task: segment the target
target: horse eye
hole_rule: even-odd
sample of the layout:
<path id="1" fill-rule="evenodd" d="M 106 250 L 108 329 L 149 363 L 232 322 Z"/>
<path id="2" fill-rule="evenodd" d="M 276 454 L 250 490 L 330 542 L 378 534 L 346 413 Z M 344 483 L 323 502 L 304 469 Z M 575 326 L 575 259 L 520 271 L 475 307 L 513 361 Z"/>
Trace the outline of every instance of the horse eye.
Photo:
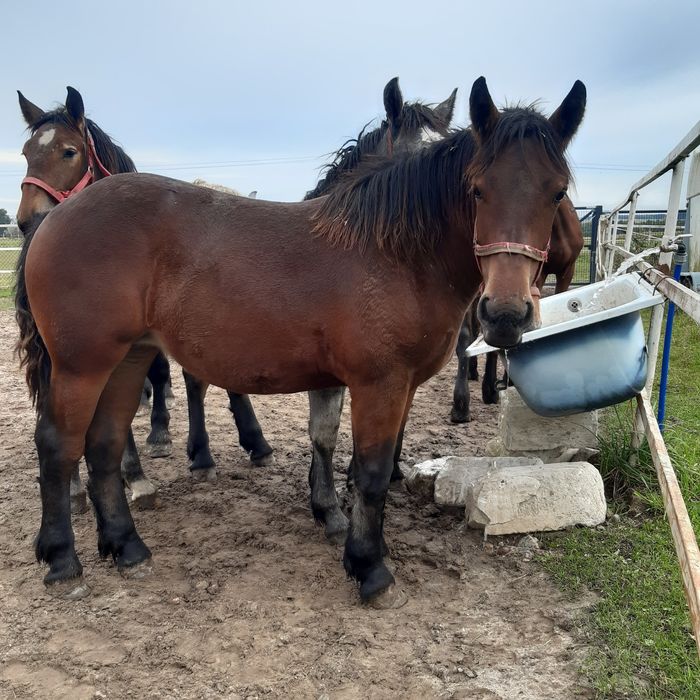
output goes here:
<path id="1" fill-rule="evenodd" d="M 472 192 L 474 196 L 477 200 L 482 198 L 482 194 L 479 188 L 475 186 L 473 187 L 472 188 Z"/>
<path id="2" fill-rule="evenodd" d="M 562 201 L 566 194 L 566 190 L 561 190 L 555 197 L 555 202 L 557 202 L 558 203 Z"/>
<path id="3" fill-rule="evenodd" d="M 72 148 L 65 150 L 63 156 L 64 158 L 68 159 L 72 158 L 77 154 L 77 150 Z"/>

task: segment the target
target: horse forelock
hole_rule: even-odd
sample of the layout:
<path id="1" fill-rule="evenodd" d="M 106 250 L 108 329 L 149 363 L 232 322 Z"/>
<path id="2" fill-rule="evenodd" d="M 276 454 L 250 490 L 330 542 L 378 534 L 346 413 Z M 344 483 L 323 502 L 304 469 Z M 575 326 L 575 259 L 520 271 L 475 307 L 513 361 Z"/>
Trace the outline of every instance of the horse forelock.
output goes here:
<path id="1" fill-rule="evenodd" d="M 493 130 L 479 146 L 467 173 L 470 179 L 481 175 L 501 157 L 507 148 L 517 142 L 524 146 L 525 142 L 536 145 L 542 156 L 541 163 L 551 171 L 571 181 L 572 176 L 560 139 L 548 119 L 536 109 L 536 103 L 525 106 L 518 105 L 505 108 L 501 112 Z"/>

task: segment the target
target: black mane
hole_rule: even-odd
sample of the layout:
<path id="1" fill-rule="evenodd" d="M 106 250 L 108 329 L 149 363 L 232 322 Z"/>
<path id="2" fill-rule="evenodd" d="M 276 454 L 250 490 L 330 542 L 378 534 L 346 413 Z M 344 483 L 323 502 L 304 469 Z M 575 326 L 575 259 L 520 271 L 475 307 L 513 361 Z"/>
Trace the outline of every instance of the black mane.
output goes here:
<path id="1" fill-rule="evenodd" d="M 470 221 L 473 204 L 468 180 L 487 169 L 512 143 L 534 142 L 540 149 L 549 167 L 568 178 L 570 173 L 559 139 L 548 120 L 532 107 L 507 108 L 502 112 L 494 130 L 485 143 L 478 145 L 471 129 L 461 130 L 419 151 L 392 158 L 376 158 L 347 173 L 332 190 L 316 216 L 315 232 L 332 243 L 348 249 L 356 247 L 363 253 L 372 243 L 396 258 L 404 260 L 431 258 L 451 217 L 458 216 Z"/>
<path id="2" fill-rule="evenodd" d="M 136 172 L 136 168 L 132 160 L 121 147 L 114 143 L 111 139 L 95 122 L 86 118 L 86 123 L 95 143 L 95 149 L 100 160 L 112 174 L 131 172 Z M 48 112 L 44 112 L 40 118 L 29 127 L 32 135 L 41 127 L 47 124 L 55 124 L 64 126 L 71 129 L 76 130 L 76 124 L 63 106 Z"/>
<path id="3" fill-rule="evenodd" d="M 331 161 L 323 167 L 324 174 L 317 184 L 315 188 L 306 193 L 304 200 L 310 200 L 326 194 L 337 184 L 342 175 L 356 168 L 366 156 L 375 156 L 379 145 L 387 136 L 389 125 L 388 120 L 383 120 L 379 127 L 367 132 L 368 123 L 356 138 L 346 141 L 335 153 Z M 399 123 L 399 129 L 410 131 L 426 127 L 443 134 L 448 134 L 449 124 L 440 118 L 430 106 L 419 102 L 404 103 Z"/>

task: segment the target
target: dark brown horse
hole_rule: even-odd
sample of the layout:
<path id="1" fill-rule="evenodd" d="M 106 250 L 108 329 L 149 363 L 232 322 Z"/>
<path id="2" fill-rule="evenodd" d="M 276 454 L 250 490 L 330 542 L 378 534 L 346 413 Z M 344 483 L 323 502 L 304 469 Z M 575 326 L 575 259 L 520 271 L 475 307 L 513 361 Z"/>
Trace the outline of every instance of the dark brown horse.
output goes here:
<path id="1" fill-rule="evenodd" d="M 30 237 L 40 222 L 53 207 L 89 186 L 92 182 L 112 174 L 136 171 L 133 161 L 95 122 L 86 118 L 82 96 L 75 88 L 68 87 L 65 106 L 49 111 L 43 110 L 18 93 L 20 108 L 32 134 L 22 149 L 27 161 L 27 174 L 22 185 L 22 196 L 17 216 L 18 224 L 25 235 Z M 166 391 L 169 380 L 169 363 L 163 353 L 158 353 L 147 374 L 153 386 L 153 410 L 151 416 L 151 431 L 146 441 L 151 456 L 165 456 L 170 453 L 169 416 L 166 404 Z M 230 393 L 230 405 L 239 433 L 240 444 L 249 453 L 254 464 L 265 464 L 273 452 L 264 437 L 248 397 Z M 152 504 L 156 488 L 143 473 L 133 435 L 130 430 L 122 465 L 122 475 L 126 484 L 132 489 L 132 501 L 143 507 Z M 191 426 L 198 415 L 197 398 L 201 404 L 203 396 L 191 397 L 190 385 L 198 382 L 185 372 Z M 79 510 L 85 499 L 85 493 L 81 486 L 77 468 L 74 473 L 71 488 L 75 506 Z M 188 443 L 188 454 L 193 461 L 200 457 L 201 438 L 191 427 Z M 26 321 L 20 303 L 17 318 L 20 328 Z"/>
<path id="2" fill-rule="evenodd" d="M 385 605 L 398 602 L 394 579 L 383 559 L 383 513 L 398 438 L 417 387 L 440 369 L 452 354 L 465 310 L 484 282 L 478 313 L 487 343 L 510 348 L 539 321 L 531 292 L 549 241 L 554 217 L 571 177 L 563 152 L 583 119 L 586 88 L 578 81 L 549 120 L 530 107 L 497 111 L 482 77 L 473 86 L 470 98 L 471 127 L 415 153 L 359 168 L 325 198 L 296 204 L 257 201 L 231 196 L 154 175 L 128 174 L 107 177 L 52 211 L 34 233 L 22 271 L 36 328 L 25 328 L 26 364 L 38 411 L 36 441 L 40 465 L 42 521 L 36 543 L 37 557 L 50 565 L 46 583 L 69 580 L 82 574 L 70 522 L 69 475 L 83 453 L 90 467 L 89 488 L 97 519 L 99 552 L 126 568 L 150 558 L 150 551 L 137 534 L 120 481 L 119 461 L 147 369 L 158 350 L 164 349 L 197 377 L 238 392 L 282 393 L 347 385 L 351 391 L 356 496 L 343 558 L 347 572 L 359 580 L 361 598 Z"/>
<path id="3" fill-rule="evenodd" d="M 563 199 L 555 217 L 547 260 L 544 263 L 536 284 L 541 293 L 547 278 L 551 273 L 556 276 L 555 294 L 567 290 L 573 278 L 577 259 L 583 247 L 583 233 L 578 216 L 568 196 Z M 453 393 L 453 403 L 450 419 L 457 424 L 470 421 L 470 398 L 467 378 L 477 380 L 477 357 L 466 358 L 466 349 L 479 334 L 476 301 L 467 311 L 461 328 L 456 351 L 458 362 L 458 370 Z M 487 404 L 497 403 L 499 398 L 497 376 L 497 367 L 498 353 L 487 353 L 482 388 L 482 401 Z"/>

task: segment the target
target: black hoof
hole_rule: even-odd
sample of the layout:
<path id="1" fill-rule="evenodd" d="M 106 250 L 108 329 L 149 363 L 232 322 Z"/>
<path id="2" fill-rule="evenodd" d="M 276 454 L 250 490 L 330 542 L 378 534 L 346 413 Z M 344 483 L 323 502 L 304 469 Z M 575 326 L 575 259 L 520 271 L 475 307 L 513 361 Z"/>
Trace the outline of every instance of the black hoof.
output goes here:
<path id="1" fill-rule="evenodd" d="M 394 464 L 393 470 L 390 479 L 391 482 L 396 482 L 404 480 L 404 476 L 398 464 Z"/>
<path id="2" fill-rule="evenodd" d="M 384 563 L 382 562 L 367 572 L 366 576 L 360 586 L 360 596 L 363 602 L 368 602 L 394 585 L 395 581 L 394 577 Z"/>
<path id="3" fill-rule="evenodd" d="M 191 467 L 190 470 L 190 474 L 193 480 L 200 482 L 205 482 L 214 483 L 217 479 L 217 471 L 215 465 L 207 468 L 199 468 L 195 469 Z"/>
<path id="4" fill-rule="evenodd" d="M 118 568 L 131 567 L 151 558 L 151 553 L 149 549 L 143 542 L 134 529 L 128 535 L 119 537 L 111 537 L 101 533 L 98 539 L 98 550 L 101 557 L 105 558 L 110 555 Z"/>
<path id="5" fill-rule="evenodd" d="M 38 537 L 35 546 L 36 556 L 39 561 L 45 561 L 50 564 L 50 568 L 44 579 L 44 583 L 48 585 L 79 578 L 82 576 L 83 568 L 72 546 L 69 548 L 63 548 L 62 552 L 58 553 L 50 547 L 44 546 Z"/>
<path id="6" fill-rule="evenodd" d="M 166 430 L 162 432 L 152 432 L 147 439 L 146 454 L 152 458 L 162 458 L 169 457 L 172 453 L 172 444 L 170 436 Z"/>
<path id="7" fill-rule="evenodd" d="M 202 470 L 216 470 L 216 464 L 211 454 L 208 449 L 200 449 L 192 458 L 191 453 L 187 452 L 190 457 L 191 461 L 189 468 L 191 472 Z"/>
<path id="8" fill-rule="evenodd" d="M 482 397 L 483 403 L 491 405 L 499 403 L 499 394 L 498 390 L 494 387 L 487 387 L 482 385 Z"/>
<path id="9" fill-rule="evenodd" d="M 258 449 L 254 450 L 250 453 L 250 457 L 251 465 L 258 467 L 266 467 L 274 464 L 274 452 L 272 448 L 266 443 Z"/>
<path id="10" fill-rule="evenodd" d="M 469 410 L 459 409 L 453 406 L 450 416 L 450 422 L 457 424 L 461 424 L 469 422 L 471 421 Z"/>

